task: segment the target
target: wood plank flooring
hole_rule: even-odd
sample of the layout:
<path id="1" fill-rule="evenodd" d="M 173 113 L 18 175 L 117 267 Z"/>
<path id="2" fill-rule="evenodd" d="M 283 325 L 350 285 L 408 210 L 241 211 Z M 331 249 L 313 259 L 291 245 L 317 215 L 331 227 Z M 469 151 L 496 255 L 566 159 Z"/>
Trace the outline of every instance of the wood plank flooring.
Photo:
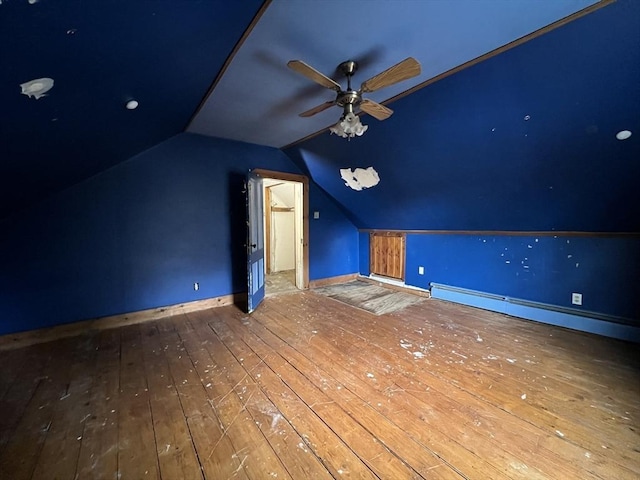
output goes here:
<path id="1" fill-rule="evenodd" d="M 639 346 L 431 299 L 380 317 L 309 291 L 270 297 L 249 317 L 234 307 L 221 307 L 0 353 L 0 479 L 305 479 L 309 478 L 434 479 L 640 479 L 640 373 Z"/>

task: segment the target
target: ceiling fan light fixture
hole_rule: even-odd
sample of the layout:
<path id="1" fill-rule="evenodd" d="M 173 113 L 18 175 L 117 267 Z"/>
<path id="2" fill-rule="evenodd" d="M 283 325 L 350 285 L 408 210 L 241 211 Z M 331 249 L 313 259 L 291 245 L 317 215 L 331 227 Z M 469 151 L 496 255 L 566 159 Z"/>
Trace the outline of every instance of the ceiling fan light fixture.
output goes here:
<path id="1" fill-rule="evenodd" d="M 361 136 L 368 130 L 368 125 L 364 125 L 360 122 L 360 118 L 352 112 L 349 112 L 341 117 L 340 121 L 330 128 L 330 132 L 344 138 L 352 138 L 355 136 Z"/>

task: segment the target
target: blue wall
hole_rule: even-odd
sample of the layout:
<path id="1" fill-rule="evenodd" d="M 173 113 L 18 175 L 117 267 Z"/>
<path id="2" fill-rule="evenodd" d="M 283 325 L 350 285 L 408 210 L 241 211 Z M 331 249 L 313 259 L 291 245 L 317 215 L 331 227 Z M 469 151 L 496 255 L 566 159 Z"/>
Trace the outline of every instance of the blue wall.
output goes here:
<path id="1" fill-rule="evenodd" d="M 181 134 L 145 152 L 51 198 L 32 209 L 0 223 L 0 334 L 174 304 L 246 291 L 245 212 L 243 181 L 249 168 L 258 168 L 297 173 L 298 169 L 283 153 L 276 149 L 188 134 Z M 311 184 L 310 207 L 321 212 L 321 218 L 310 223 L 310 278 L 314 279 L 358 272 L 358 249 L 357 230 L 322 191 Z M 200 282 L 200 291 L 193 291 L 193 282 Z"/>
<path id="2" fill-rule="evenodd" d="M 358 239 L 358 231 L 352 223 L 330 197 L 315 184 L 311 181 L 310 188 L 310 242 L 309 246 L 310 266 L 310 280 L 315 280 L 359 272 Z M 312 218 L 314 211 L 319 213 L 319 219 Z"/>
<path id="3" fill-rule="evenodd" d="M 640 240 L 636 238 L 614 237 L 581 237 L 560 235 L 542 236 L 455 234 L 407 234 L 406 284 L 428 289 L 431 283 L 435 283 L 573 309 L 577 312 L 591 312 L 619 317 L 640 324 Z M 571 299 L 574 292 L 583 294 L 583 306 L 572 305 Z M 418 275 L 418 266 L 425 266 L 425 275 Z"/>

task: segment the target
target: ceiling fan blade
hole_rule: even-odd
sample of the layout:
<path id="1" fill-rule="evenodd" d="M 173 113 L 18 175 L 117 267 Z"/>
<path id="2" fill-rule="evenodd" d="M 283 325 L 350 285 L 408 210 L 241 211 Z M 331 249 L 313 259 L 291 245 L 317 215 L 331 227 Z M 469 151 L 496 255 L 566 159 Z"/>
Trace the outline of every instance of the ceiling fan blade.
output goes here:
<path id="1" fill-rule="evenodd" d="M 288 67 L 321 85 L 327 88 L 339 91 L 341 90 L 340 85 L 336 82 L 300 60 L 292 60 L 287 63 Z"/>
<path id="2" fill-rule="evenodd" d="M 364 99 L 360 104 L 360 109 L 379 120 L 384 120 L 388 118 L 393 114 L 393 110 L 390 109 L 378 103 L 368 99 Z"/>
<path id="3" fill-rule="evenodd" d="M 421 67 L 418 61 L 411 57 L 409 57 L 366 81 L 361 86 L 361 92 L 372 92 L 399 82 L 416 76 L 421 73 Z"/>
<path id="4" fill-rule="evenodd" d="M 304 112 L 298 115 L 301 117 L 309 117 L 314 115 L 329 108 L 334 105 L 335 105 L 335 101 L 328 101 Z"/>

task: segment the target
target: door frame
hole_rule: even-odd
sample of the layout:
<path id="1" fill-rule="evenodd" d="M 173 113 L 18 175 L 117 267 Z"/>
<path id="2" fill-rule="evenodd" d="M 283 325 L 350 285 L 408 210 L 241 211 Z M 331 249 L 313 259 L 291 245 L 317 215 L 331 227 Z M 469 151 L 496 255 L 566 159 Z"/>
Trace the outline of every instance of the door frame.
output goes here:
<path id="1" fill-rule="evenodd" d="M 309 289 L 309 180 L 307 176 L 299 174 L 295 174 L 262 169 L 254 169 L 251 171 L 263 178 L 300 183 L 302 186 L 302 266 L 302 285 L 296 285 L 301 289 Z"/>

